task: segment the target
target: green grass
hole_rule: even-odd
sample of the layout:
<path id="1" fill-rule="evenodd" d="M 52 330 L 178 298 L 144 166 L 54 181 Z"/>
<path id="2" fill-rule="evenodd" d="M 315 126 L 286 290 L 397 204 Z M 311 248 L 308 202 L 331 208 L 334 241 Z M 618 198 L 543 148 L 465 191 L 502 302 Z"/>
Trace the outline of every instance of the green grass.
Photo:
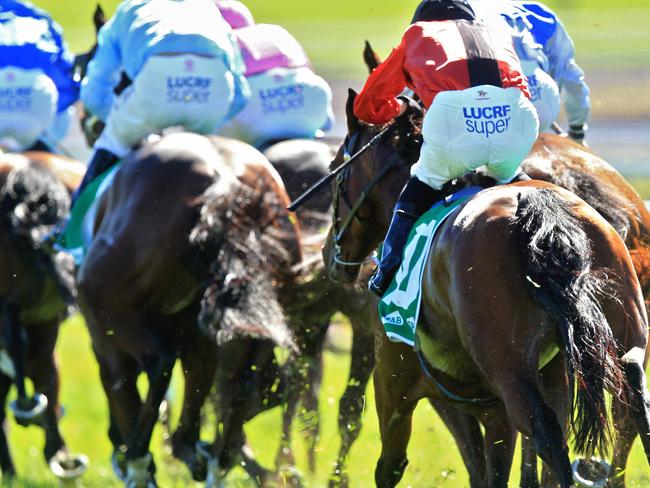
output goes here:
<path id="1" fill-rule="evenodd" d="M 91 460 L 91 467 L 84 479 L 85 486 L 101 488 L 122 486 L 113 475 L 108 461 L 111 451 L 107 436 L 107 414 L 105 397 L 100 385 L 97 367 L 91 352 L 89 339 L 82 321 L 79 317 L 74 317 L 63 325 L 58 347 L 62 377 L 62 401 L 67 412 L 60 425 L 71 451 L 87 453 Z M 452 438 L 425 401 L 416 410 L 413 435 L 409 448 L 410 463 L 400 486 L 462 488 L 468 486 L 467 476 Z M 338 400 L 346 384 L 348 356 L 327 353 L 324 382 L 321 391 L 322 435 L 318 448 L 318 467 L 313 475 L 306 474 L 308 486 L 324 487 L 338 448 L 337 419 Z M 54 486 L 55 480 L 47 470 L 40 451 L 43 440 L 42 432 L 33 426 L 25 430 L 10 421 L 10 442 L 20 476 L 12 486 L 30 488 Z M 365 425 L 350 455 L 350 476 L 353 487 L 372 487 L 374 467 L 380 451 L 380 443 L 372 390 L 370 386 L 366 399 Z M 252 445 L 262 462 L 271 467 L 278 446 L 280 427 L 280 411 L 276 409 L 260 416 L 247 425 L 247 431 Z M 160 485 L 166 488 L 193 486 L 187 471 L 178 461 L 172 459 L 162 441 L 162 431 L 158 427 L 154 433 L 152 447 L 158 465 Z M 650 471 L 637 441 L 629 465 L 630 487 L 650 487 Z M 241 469 L 237 468 L 228 478 L 227 487 L 252 486 Z M 296 450 L 298 467 L 306 473 L 306 458 L 300 434 L 296 433 Z M 175 413 L 178 413 L 182 381 L 177 374 L 175 382 Z M 517 485 L 519 457 L 517 456 L 511 478 L 512 487 Z M 348 345 L 349 333 L 346 326 L 338 337 L 344 346 Z M 208 427 L 203 438 L 208 439 L 212 428 Z"/>
<path id="2" fill-rule="evenodd" d="M 297 0 L 251 0 L 247 2 L 258 22 L 278 23 L 289 29 L 303 44 L 318 70 L 328 76 L 343 79 L 363 78 L 364 74 L 360 55 L 364 39 L 369 39 L 381 55 L 385 56 L 398 41 L 418 1 L 399 2 L 384 0 L 339 0 L 306 2 Z M 588 70 L 634 68 L 645 65 L 650 61 L 650 38 L 647 19 L 650 14 L 650 8 L 646 0 L 625 0 L 619 1 L 556 0 L 546 2 L 557 10 L 575 41 L 578 61 Z M 56 0 L 35 0 L 36 4 L 48 10 L 63 26 L 70 44 L 75 51 L 86 49 L 95 37 L 91 22 L 95 2 L 76 2 Z M 101 2 L 107 13 L 112 13 L 119 2 L 115 0 L 105 0 Z"/>

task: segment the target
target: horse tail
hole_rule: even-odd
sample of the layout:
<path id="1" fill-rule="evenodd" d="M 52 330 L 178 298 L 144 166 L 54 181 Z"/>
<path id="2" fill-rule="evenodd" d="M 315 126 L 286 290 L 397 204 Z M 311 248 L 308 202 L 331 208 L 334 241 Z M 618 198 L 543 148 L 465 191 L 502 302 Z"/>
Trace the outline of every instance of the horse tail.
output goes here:
<path id="1" fill-rule="evenodd" d="M 563 342 L 570 381 L 571 404 L 574 408 L 571 417 L 571 424 L 575 434 L 575 446 L 578 452 L 588 454 L 598 451 L 604 455 L 612 442 L 612 430 L 607 413 L 605 390 L 620 392 L 623 378 L 617 356 L 617 344 L 598 300 L 610 294 L 606 272 L 592 269 L 592 255 L 591 242 L 569 204 L 550 189 L 520 193 L 514 227 L 518 233 L 527 286 L 534 300 L 547 311 L 556 323 Z M 573 385 L 577 379 L 577 394 Z"/>
<path id="2" fill-rule="evenodd" d="M 257 194 L 252 188 L 237 182 L 225 182 L 220 180 L 207 189 L 203 196 L 199 218 L 190 235 L 190 243 L 199 261 L 199 266 L 208 271 L 207 283 L 201 302 L 198 323 L 203 331 L 215 337 L 218 343 L 223 344 L 237 337 L 247 337 L 270 340 L 279 346 L 295 351 L 296 347 L 293 336 L 287 326 L 284 313 L 273 284 L 277 269 L 282 266 L 288 253 L 275 237 L 260 215 L 255 215 L 262 206 L 269 203 L 269 197 Z"/>
<path id="3" fill-rule="evenodd" d="M 0 219 L 9 239 L 18 254 L 22 256 L 26 262 L 34 262 L 38 268 L 52 278 L 62 298 L 68 307 L 73 307 L 75 302 L 74 277 L 74 265 L 70 257 L 59 253 L 53 257 L 41 247 L 42 240 L 67 215 L 71 203 L 67 189 L 50 170 L 36 165 L 26 164 L 14 167 L 9 173 L 5 183 L 0 192 Z"/>

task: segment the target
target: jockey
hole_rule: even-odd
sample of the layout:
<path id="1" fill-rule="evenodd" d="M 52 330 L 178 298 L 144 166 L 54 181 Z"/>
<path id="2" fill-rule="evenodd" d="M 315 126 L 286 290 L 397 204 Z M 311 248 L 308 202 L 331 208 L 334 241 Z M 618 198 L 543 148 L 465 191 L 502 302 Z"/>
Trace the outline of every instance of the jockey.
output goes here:
<path id="1" fill-rule="evenodd" d="M 93 179 L 130 151 L 132 147 L 148 135 L 172 126 L 182 126 L 188 130 L 203 134 L 213 133 L 244 106 L 250 93 L 240 52 L 231 29 L 219 12 L 213 0 L 125 0 L 119 5 L 115 14 L 99 31 L 96 54 L 88 66 L 87 74 L 82 83 L 81 98 L 87 110 L 106 123 L 106 127 L 96 142 L 86 175 L 76 195 Z M 120 79 L 122 70 L 132 83 L 117 96 L 113 91 Z"/>
<path id="2" fill-rule="evenodd" d="M 563 24 L 554 12 L 542 3 L 526 0 L 511 0 L 512 4 L 521 10 L 530 25 L 531 32 L 536 42 L 541 45 L 549 63 L 547 73 L 558 83 L 569 125 L 569 136 L 576 141 L 584 144 L 584 139 L 587 128 L 587 121 L 591 107 L 589 95 L 590 91 L 585 81 L 583 70 L 578 66 L 574 58 L 574 45 Z"/>
<path id="3" fill-rule="evenodd" d="M 281 26 L 266 24 L 252 24 L 234 30 L 238 40 L 246 67 L 246 76 L 251 88 L 251 97 L 245 108 L 220 130 L 221 134 L 239 139 L 258 147 L 264 146 L 274 141 L 298 138 L 313 139 L 333 126 L 332 93 L 326 81 L 312 71 L 308 57 L 296 39 Z M 241 3 L 234 1 L 217 3 L 226 19 L 234 19 L 237 23 L 230 26 L 241 25 L 243 19 L 252 20 L 238 9 L 239 15 L 233 15 L 234 7 L 237 3 L 249 12 Z M 224 3 L 228 5 L 228 10 L 223 8 Z"/>
<path id="4" fill-rule="evenodd" d="M 382 250 L 381 262 L 369 282 L 370 291 L 383 296 L 400 264 L 402 252 L 411 229 L 416 220 L 437 201 L 445 197 L 444 183 L 484 165 L 487 174 L 503 184 L 520 175 L 520 163 L 529 151 L 537 135 L 538 121 L 536 111 L 530 101 L 526 82 L 509 33 L 475 21 L 475 14 L 466 0 L 423 0 L 417 8 L 410 27 L 404 33 L 401 43 L 369 77 L 354 103 L 354 113 L 361 120 L 375 124 L 384 124 L 406 113 L 411 102 L 396 97 L 407 87 L 414 91 L 428 109 L 422 124 L 423 143 L 419 160 L 411 169 L 411 177 L 399 197 Z"/>
<path id="5" fill-rule="evenodd" d="M 74 111 L 73 105 L 79 97 L 79 84 L 73 77 L 74 59 L 63 40 L 61 27 L 43 11 L 34 7 L 31 3 L 14 0 L 0 0 L 0 144 L 5 143 L 12 150 L 34 149 L 52 151 L 65 135 Z"/>
<path id="6" fill-rule="evenodd" d="M 234 29 L 238 29 L 251 26 L 255 24 L 253 16 L 247 6 L 236 0 L 217 0 L 216 3 L 219 10 L 226 22 Z"/>
<path id="7" fill-rule="evenodd" d="M 558 85 L 548 73 L 549 67 L 549 61 L 541 45 L 536 42 L 531 32 L 532 27 L 521 10 L 510 2 L 501 0 L 468 0 L 478 19 L 496 28 L 503 29 L 511 33 L 515 50 L 521 62 L 523 73 L 526 77 L 531 101 L 537 111 L 541 132 L 549 130 L 559 115 L 561 102 Z"/>

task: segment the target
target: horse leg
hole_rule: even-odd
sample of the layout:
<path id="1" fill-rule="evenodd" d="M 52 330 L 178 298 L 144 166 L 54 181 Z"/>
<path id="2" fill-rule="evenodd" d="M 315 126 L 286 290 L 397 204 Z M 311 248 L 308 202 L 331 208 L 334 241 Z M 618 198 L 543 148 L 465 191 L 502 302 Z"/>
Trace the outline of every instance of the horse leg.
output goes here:
<path id="1" fill-rule="evenodd" d="M 500 405 L 487 411 L 482 417 L 483 423 L 485 430 L 484 442 L 487 466 L 487 474 L 488 486 L 491 488 L 507 488 L 509 476 L 511 468 L 517 433 L 508 419 L 505 409 Z"/>
<path id="2" fill-rule="evenodd" d="M 7 432 L 6 405 L 6 401 L 8 393 L 12 385 L 12 379 L 1 373 L 0 373 L 0 406 L 2 407 L 0 411 L 0 467 L 3 479 L 12 478 L 16 473 L 15 468 L 8 445 Z"/>
<path id="3" fill-rule="evenodd" d="M 43 427 L 45 431 L 45 442 L 44 453 L 46 461 L 50 460 L 56 453 L 65 448 L 65 443 L 61 435 L 58 424 L 60 413 L 59 397 L 60 381 L 54 350 L 58 334 L 59 322 L 54 322 L 25 328 L 28 339 L 28 352 L 26 358 L 26 375 L 32 379 L 35 390 L 43 394 L 49 401 L 43 417 Z"/>
<path id="4" fill-rule="evenodd" d="M 520 488 L 539 488 L 539 483 L 537 465 L 537 454 L 531 438 L 522 434 L 521 437 L 521 459 L 520 482 Z"/>
<path id="5" fill-rule="evenodd" d="M 464 463 L 469 475 L 471 488 L 487 488 L 487 474 L 486 459 L 483 435 L 478 421 L 474 416 L 461 411 L 457 408 L 447 402 L 441 401 L 433 398 L 429 398 L 430 403 L 454 438 Z"/>
<path id="6" fill-rule="evenodd" d="M 646 379 L 644 371 L 644 351 L 640 348 L 632 348 L 621 360 L 627 384 L 627 402 L 615 398 L 612 405 L 613 424 L 616 430 L 611 469 L 607 486 L 611 488 L 625 488 L 626 464 L 630 451 L 638 433 L 640 434 L 646 457 L 650 451 L 648 443 L 650 432 L 650 398 L 646 386 Z"/>
<path id="7" fill-rule="evenodd" d="M 178 425 L 172 437 L 172 451 L 174 456 L 184 462 L 188 467 L 195 481 L 205 481 L 207 467 L 204 458 L 197 456 L 196 443 L 200 438 L 201 409 L 212 386 L 217 365 L 216 347 L 211 341 L 199 340 L 190 348 L 185 348 L 181 356 L 181 360 L 185 381 L 183 404 L 181 414 Z"/>
<path id="8" fill-rule="evenodd" d="M 501 386 L 501 397 L 505 404 L 509 416 L 524 433 L 531 433 L 533 443 L 538 454 L 548 465 L 559 481 L 561 488 L 568 488 L 573 486 L 573 476 L 568 451 L 568 447 L 565 441 L 564 431 L 556 413 L 545 401 L 539 387 L 534 380 L 524 380 L 519 374 L 519 378 Z M 517 375 L 502 373 L 503 377 L 517 377 Z M 518 368 L 519 373 L 525 369 Z"/>
<path id="9" fill-rule="evenodd" d="M 376 351 L 376 365 L 374 373 L 375 398 L 382 444 L 382 449 L 375 471 L 375 480 L 377 488 L 392 488 L 400 481 L 408 462 L 406 451 L 411 434 L 413 412 L 419 400 L 426 395 L 417 386 L 423 375 L 412 349 L 407 346 L 390 343 L 386 337 L 382 335 Z"/>
<path id="10" fill-rule="evenodd" d="M 365 405 L 365 394 L 367 385 L 375 365 L 374 352 L 374 334 L 368 323 L 368 319 L 361 321 L 351 317 L 353 337 L 349 378 L 345 391 L 339 402 L 339 434 L 341 438 L 341 445 L 335 466 L 330 479 L 330 486 L 348 486 L 347 459 L 350 449 L 359 436 L 362 425 L 362 417 Z"/>
<path id="11" fill-rule="evenodd" d="M 126 475 L 126 464 L 121 451 L 132 427 L 135 413 L 140 411 L 142 402 L 137 387 L 137 378 L 139 370 L 137 363 L 127 354 L 114 352 L 109 354 L 99 353 L 95 348 L 95 354 L 99 365 L 100 377 L 108 401 L 110 420 L 108 435 L 113 445 L 113 466 L 117 476 L 123 479 Z"/>

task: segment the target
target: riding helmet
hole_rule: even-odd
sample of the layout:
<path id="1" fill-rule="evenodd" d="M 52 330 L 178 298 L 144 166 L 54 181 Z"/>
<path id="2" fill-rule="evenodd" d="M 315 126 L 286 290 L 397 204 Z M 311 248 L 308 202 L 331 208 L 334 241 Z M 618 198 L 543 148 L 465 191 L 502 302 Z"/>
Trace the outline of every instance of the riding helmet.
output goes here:
<path id="1" fill-rule="evenodd" d="M 472 8 L 466 0 L 423 0 L 417 7 L 411 22 L 412 24 L 417 22 L 426 21 L 464 20 L 475 20 L 476 16 Z"/>

